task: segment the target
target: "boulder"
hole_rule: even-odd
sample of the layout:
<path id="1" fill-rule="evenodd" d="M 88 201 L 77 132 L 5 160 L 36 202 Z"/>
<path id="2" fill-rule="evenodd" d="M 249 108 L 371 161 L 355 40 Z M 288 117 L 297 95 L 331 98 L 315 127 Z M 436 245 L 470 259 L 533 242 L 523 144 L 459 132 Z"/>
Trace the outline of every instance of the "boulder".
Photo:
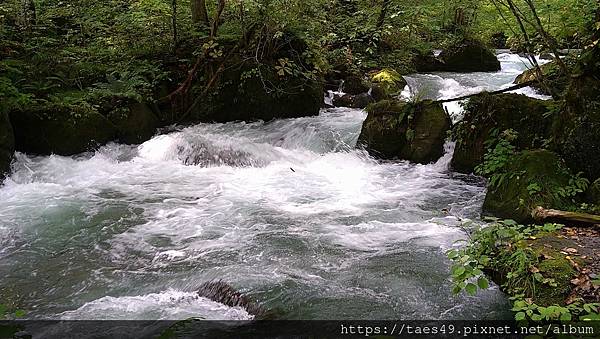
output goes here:
<path id="1" fill-rule="evenodd" d="M 514 82 L 516 84 L 520 84 L 528 82 L 533 82 L 530 86 L 536 89 L 541 93 L 548 95 L 553 95 L 558 96 L 564 92 L 569 82 L 568 77 L 563 74 L 558 66 L 555 62 L 551 62 L 540 66 L 543 78 L 543 83 L 535 82 L 538 78 L 537 73 L 535 69 L 530 69 L 525 71 L 516 78 Z M 573 62 L 565 59 L 568 65 Z"/>
<path id="2" fill-rule="evenodd" d="M 413 52 L 413 58 L 412 62 L 417 72 L 429 72 L 442 71 L 444 68 L 444 64 L 435 56 L 433 51 L 424 52 L 415 50 Z"/>
<path id="3" fill-rule="evenodd" d="M 463 120 L 455 126 L 453 133 L 456 143 L 454 154 L 451 163 L 453 170 L 463 173 L 472 173 L 477 165 L 481 164 L 487 149 L 485 143 L 496 133 L 511 129 L 517 133 L 517 137 L 514 143 L 517 149 L 525 149 L 541 147 L 549 133 L 552 121 L 546 115 L 552 102 L 530 98 L 524 95 L 514 94 L 501 94 L 493 95 L 484 93 L 470 99 L 466 106 Z"/>
<path id="4" fill-rule="evenodd" d="M 358 141 L 358 146 L 363 147 L 373 156 L 383 159 L 401 159 L 424 164 L 436 161 L 442 156 L 444 151 L 443 147 L 448 131 L 451 126 L 451 120 L 448 114 L 441 105 L 435 102 L 427 101 L 416 103 L 411 103 L 389 100 L 384 100 L 367 107 L 368 115 L 364 123 Z"/>
<path id="5" fill-rule="evenodd" d="M 555 153 L 545 150 L 527 150 L 515 155 L 509 162 L 501 175 L 504 178 L 493 181 L 488 188 L 483 207 L 483 212 L 500 218 L 511 219 L 521 223 L 526 223 L 533 220 L 531 214 L 533 209 L 538 206 L 551 209 L 568 209 L 572 204 L 569 198 L 558 193 L 558 189 L 568 185 L 572 176 L 566 167 L 562 159 Z"/>
<path id="6" fill-rule="evenodd" d="M 386 87 L 381 84 L 376 83 L 372 86 L 370 94 L 370 95 L 375 103 L 376 102 L 383 100 L 390 99 L 391 96 L 386 89 Z"/>
<path id="7" fill-rule="evenodd" d="M 117 138 L 120 142 L 128 144 L 140 144 L 150 139 L 155 134 L 156 130 L 160 125 L 160 121 L 148 104 L 133 102 L 126 106 L 113 109 L 108 115 L 108 119 L 114 124 L 117 129 L 118 134 Z"/>
<path id="8" fill-rule="evenodd" d="M 332 102 L 335 107 L 343 107 L 363 109 L 367 107 L 374 100 L 370 95 L 366 93 L 356 95 L 345 94 L 342 96 L 335 96 Z"/>
<path id="9" fill-rule="evenodd" d="M 443 65 L 441 70 L 445 71 L 460 72 L 486 72 L 497 71 L 501 69 L 500 63 L 494 52 L 485 46 L 481 42 L 468 39 L 466 39 L 456 45 L 442 51 L 438 58 L 442 61 Z"/>
<path id="10" fill-rule="evenodd" d="M 390 95 L 397 94 L 401 92 L 407 84 L 406 80 L 397 72 L 395 70 L 388 68 L 379 71 L 373 74 L 371 78 L 371 83 L 381 85 L 385 91 Z"/>
<path id="11" fill-rule="evenodd" d="M 371 86 L 361 77 L 356 75 L 352 75 L 347 77 L 344 81 L 342 87 L 342 92 L 347 94 L 356 95 L 368 92 Z"/>
<path id="12" fill-rule="evenodd" d="M 44 155 L 50 154 L 71 155 L 90 150 L 97 146 L 113 140 L 117 137 L 118 130 L 107 118 L 90 108 L 82 106 L 50 103 L 41 105 L 33 105 L 11 112 L 10 117 L 14 130 L 16 145 L 16 150 L 23 152 Z"/>
<path id="13" fill-rule="evenodd" d="M 276 72 L 274 67 L 266 65 L 259 66 L 251 63 L 239 63 L 234 67 L 227 68 L 222 75 L 219 84 L 188 117 L 189 121 L 217 122 L 269 120 L 280 118 L 293 118 L 318 115 L 323 101 L 323 85 L 321 79 L 306 78 L 303 74 L 286 74 L 282 77 Z"/>
<path id="14" fill-rule="evenodd" d="M 12 126 L 7 113 L 0 111 L 0 183 L 4 179 L 4 175 L 8 173 L 10 169 L 10 167 L 15 149 L 15 143 L 13 131 Z"/>
<path id="15" fill-rule="evenodd" d="M 497 49 L 506 49 L 507 47 L 507 39 L 508 39 L 505 33 L 503 32 L 498 32 L 491 35 L 490 42 L 493 47 Z"/>

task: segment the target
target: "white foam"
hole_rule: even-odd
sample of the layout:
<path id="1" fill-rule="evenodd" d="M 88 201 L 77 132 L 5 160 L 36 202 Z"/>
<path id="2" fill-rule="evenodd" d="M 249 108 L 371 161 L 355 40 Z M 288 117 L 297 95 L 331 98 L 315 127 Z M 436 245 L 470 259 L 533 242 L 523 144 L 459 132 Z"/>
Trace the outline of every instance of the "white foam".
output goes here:
<path id="1" fill-rule="evenodd" d="M 194 292 L 186 292 L 171 289 L 158 293 L 152 293 L 144 295 L 115 297 L 107 296 L 86 303 L 74 311 L 68 311 L 58 314 L 56 318 L 63 320 L 177 320 L 191 318 L 196 318 L 208 320 L 250 320 L 254 317 L 239 307 L 230 307 L 199 296 Z"/>

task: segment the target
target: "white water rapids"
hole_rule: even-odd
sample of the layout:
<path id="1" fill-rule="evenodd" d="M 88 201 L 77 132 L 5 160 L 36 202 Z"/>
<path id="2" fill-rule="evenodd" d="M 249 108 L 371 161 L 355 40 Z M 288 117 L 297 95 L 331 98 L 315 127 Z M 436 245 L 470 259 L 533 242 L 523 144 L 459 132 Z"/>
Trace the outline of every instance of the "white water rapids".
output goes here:
<path id="1" fill-rule="evenodd" d="M 482 182 L 475 177 L 453 174 L 448 168 L 453 145 L 447 144 L 447 154 L 435 164 L 416 165 L 405 162 L 379 162 L 354 147 L 366 114 L 360 110 L 337 108 L 324 110 L 316 117 L 249 123 L 201 124 L 160 135 L 139 146 L 109 144 L 94 152 L 74 157 L 18 155 L 12 173 L 0 189 L 0 301 L 13 301 L 32 318 L 101 319 L 182 319 L 193 316 L 209 319 L 247 319 L 252 317 L 240 308 L 230 308 L 197 296 L 192 292 L 203 282 L 221 278 L 286 319 L 472 319 L 505 317 L 509 305 L 497 287 L 474 296 L 453 296 L 446 250 L 465 236 L 460 227 L 461 220 L 478 217 L 485 190 Z M 485 89 L 498 89 L 509 85 L 517 74 L 525 68 L 524 59 L 510 54 L 501 55 L 503 70 L 497 73 L 415 75 L 407 78 L 412 88 L 432 97 L 460 96 Z M 461 109 L 448 107 L 458 118 Z"/>

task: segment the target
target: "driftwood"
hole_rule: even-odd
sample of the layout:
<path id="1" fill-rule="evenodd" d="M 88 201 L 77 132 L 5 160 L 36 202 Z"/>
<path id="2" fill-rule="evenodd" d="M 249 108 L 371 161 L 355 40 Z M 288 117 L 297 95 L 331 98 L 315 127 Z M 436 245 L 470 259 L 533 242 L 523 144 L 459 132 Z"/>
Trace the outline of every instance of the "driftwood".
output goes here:
<path id="1" fill-rule="evenodd" d="M 600 227 L 600 215 L 595 215 L 583 213 L 562 211 L 558 210 L 550 209 L 545 209 L 542 207 L 536 207 L 532 212 L 532 217 L 537 221 L 543 221 L 548 219 L 560 221 L 565 222 L 570 222 L 580 224 L 589 224 L 596 227 Z"/>
<path id="2" fill-rule="evenodd" d="M 529 86 L 538 81 L 529 81 L 520 84 L 503 89 L 495 91 L 487 92 L 489 94 L 496 95 L 494 94 L 499 94 L 519 89 Z M 480 92 L 478 93 L 472 94 L 459 97 L 455 98 L 438 100 L 435 102 L 440 103 L 444 103 L 464 100 L 481 94 L 485 92 Z"/>

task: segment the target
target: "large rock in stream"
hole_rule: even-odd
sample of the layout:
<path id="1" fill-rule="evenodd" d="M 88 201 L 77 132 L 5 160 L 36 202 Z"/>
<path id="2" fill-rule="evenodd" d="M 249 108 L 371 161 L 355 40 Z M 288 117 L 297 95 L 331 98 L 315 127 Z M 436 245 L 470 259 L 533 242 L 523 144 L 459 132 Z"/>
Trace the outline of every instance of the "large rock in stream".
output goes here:
<path id="1" fill-rule="evenodd" d="M 117 129 L 106 117 L 89 108 L 73 105 L 51 104 L 43 105 L 33 105 L 11 112 L 10 116 L 13 123 L 17 150 L 21 152 L 44 155 L 52 154 L 71 155 L 83 152 L 105 143 L 117 139 Z"/>
<path id="2" fill-rule="evenodd" d="M 502 174 L 503 178 L 495 180 L 489 187 L 483 206 L 484 213 L 493 215 L 500 218 L 512 219 L 520 223 L 526 223 L 532 221 L 531 211 L 538 206 L 553 209 L 568 209 L 572 204 L 571 199 L 559 193 L 559 189 L 569 185 L 572 175 L 565 165 L 563 160 L 555 153 L 545 150 L 527 150 L 511 158 Z"/>
<path id="3" fill-rule="evenodd" d="M 515 79 L 514 84 L 521 84 L 531 82 L 530 86 L 536 89 L 541 93 L 547 95 L 552 95 L 557 96 L 563 93 L 569 84 L 569 78 L 564 74 L 562 72 L 556 62 L 551 62 L 540 66 L 540 70 L 542 71 L 543 83 L 539 81 L 536 70 L 534 68 L 526 70 Z M 566 58 L 562 60 L 570 67 L 572 67 L 575 60 L 574 58 Z"/>
<path id="4" fill-rule="evenodd" d="M 458 72 L 493 72 L 501 70 L 501 64 L 493 50 L 492 50 L 479 41 L 466 39 L 444 50 L 436 57 L 432 53 L 425 53 L 419 52 L 413 62 L 416 69 L 420 72 L 433 72 L 437 71 Z"/>
<path id="5" fill-rule="evenodd" d="M 9 172 L 11 163 L 15 149 L 15 143 L 13 131 L 12 126 L 7 113 L 0 111 L 0 183 L 4 179 L 4 175 Z"/>
<path id="6" fill-rule="evenodd" d="M 44 155 L 52 154 L 65 155 L 72 155 L 91 150 L 110 141 L 116 141 L 129 144 L 137 144 L 149 140 L 161 123 L 149 105 L 125 98 L 112 97 L 99 100 L 94 107 L 56 103 L 51 103 L 32 105 L 15 110 L 10 113 L 16 141 L 16 149 L 21 152 Z"/>
<path id="7" fill-rule="evenodd" d="M 487 151 L 486 142 L 506 130 L 511 129 L 516 133 L 517 137 L 514 143 L 517 149 L 526 149 L 542 147 L 545 140 L 549 134 L 552 121 L 547 115 L 552 102 L 540 100 L 517 94 L 501 94 L 493 95 L 484 93 L 470 99 L 466 106 L 463 120 L 455 126 L 453 133 L 456 141 L 456 145 L 451 164 L 453 170 L 463 173 L 472 173 L 477 165 L 481 164 Z"/>
<path id="8" fill-rule="evenodd" d="M 207 96 L 189 116 L 190 121 L 219 122 L 269 120 L 280 118 L 293 118 L 318 115 L 323 101 L 323 83 L 321 79 L 312 79 L 300 74 L 286 74 L 282 76 L 277 73 L 273 67 L 263 65 L 259 66 L 251 63 L 242 63 L 224 71 L 219 85 L 213 94 Z"/>
<path id="9" fill-rule="evenodd" d="M 451 127 L 451 120 L 448 114 L 439 103 L 428 101 L 416 103 L 409 103 L 391 100 L 384 100 L 367 107 L 368 115 L 364 123 L 358 141 L 358 145 L 365 148 L 373 156 L 383 159 L 400 159 L 425 164 L 436 161 L 443 155 L 443 146 L 448 132 Z"/>

